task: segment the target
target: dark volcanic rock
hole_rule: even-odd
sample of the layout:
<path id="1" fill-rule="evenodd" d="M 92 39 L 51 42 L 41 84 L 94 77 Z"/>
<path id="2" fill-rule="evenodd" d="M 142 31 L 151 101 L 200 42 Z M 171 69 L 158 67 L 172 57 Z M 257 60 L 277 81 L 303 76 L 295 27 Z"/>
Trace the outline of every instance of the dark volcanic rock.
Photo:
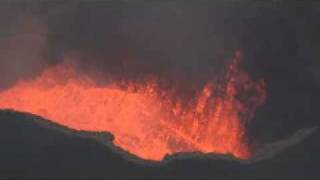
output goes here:
<path id="1" fill-rule="evenodd" d="M 130 179 L 163 179 L 167 178 L 188 179 L 274 179 L 289 180 L 300 179 L 320 179 L 320 173 L 319 169 L 320 165 L 320 146 L 319 142 L 320 136 L 320 132 L 313 129 L 313 133 L 311 133 L 302 140 L 297 140 L 296 136 L 303 137 L 298 134 L 309 134 L 305 132 L 299 132 L 293 136 L 294 140 L 282 141 L 268 146 L 269 149 L 279 149 L 280 144 L 290 144 L 292 145 L 274 154 L 269 153 L 268 158 L 260 158 L 259 160 L 245 163 L 233 159 L 227 156 L 203 155 L 178 155 L 175 157 L 168 157 L 169 161 L 165 161 L 165 163 L 139 163 L 139 161 L 132 161 L 127 158 L 132 156 L 122 151 L 110 146 L 106 141 L 101 141 L 101 139 L 107 139 L 112 140 L 112 135 L 105 133 L 101 134 L 85 132 L 80 132 L 68 129 L 31 115 L 9 111 L 0 111 L 0 179 L 5 178 L 81 178 Z"/>

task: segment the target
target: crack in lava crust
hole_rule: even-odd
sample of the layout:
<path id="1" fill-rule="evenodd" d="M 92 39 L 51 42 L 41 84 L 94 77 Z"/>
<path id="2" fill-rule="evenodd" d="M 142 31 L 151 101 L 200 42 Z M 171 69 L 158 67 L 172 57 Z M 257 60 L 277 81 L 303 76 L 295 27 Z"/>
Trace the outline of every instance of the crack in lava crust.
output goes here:
<path id="1" fill-rule="evenodd" d="M 35 79 L 20 81 L 10 88 L 0 92 L 0 108 L 28 112 L 42 116 L 55 122 L 73 129 L 99 132 L 106 131 L 110 132 L 115 136 L 114 144 L 144 159 L 155 160 L 162 160 L 166 154 L 171 154 L 179 152 L 193 152 L 231 154 L 240 159 L 248 159 L 252 153 L 246 139 L 245 124 L 253 115 L 257 107 L 265 101 L 265 85 L 263 81 L 253 82 L 246 73 L 238 69 L 238 55 L 228 67 L 224 84 L 215 84 L 208 82 L 202 90 L 196 95 L 195 100 L 187 106 L 183 106 L 181 102 L 172 100 L 170 93 L 160 90 L 154 80 L 148 81 L 144 84 L 127 83 L 125 88 L 116 83 L 101 87 L 86 75 L 76 73 L 71 65 L 61 64 L 47 69 Z"/>

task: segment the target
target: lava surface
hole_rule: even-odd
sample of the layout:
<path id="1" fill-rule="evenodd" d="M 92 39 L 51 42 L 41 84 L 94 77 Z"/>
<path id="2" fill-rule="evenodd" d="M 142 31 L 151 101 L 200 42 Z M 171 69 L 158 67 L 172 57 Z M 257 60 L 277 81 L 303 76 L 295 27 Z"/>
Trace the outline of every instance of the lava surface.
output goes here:
<path id="1" fill-rule="evenodd" d="M 31 80 L 21 80 L 10 88 L 0 92 L 0 108 L 28 112 L 42 116 L 55 122 L 73 129 L 100 132 L 109 131 L 115 136 L 114 144 L 127 151 L 143 159 L 154 160 L 158 161 L 163 159 L 166 154 L 173 154 L 179 152 L 195 152 L 229 154 L 241 159 L 251 158 L 252 152 L 247 140 L 245 125 L 252 118 L 257 107 L 265 102 L 266 94 L 264 81 L 253 81 L 248 74 L 239 69 L 239 58 L 237 55 L 231 62 L 228 67 L 222 83 L 208 82 L 187 105 L 183 105 L 182 101 L 173 100 L 172 94 L 160 89 L 155 81 L 151 80 L 141 84 L 130 82 L 125 85 L 116 82 L 102 86 L 85 74 L 77 73 L 72 65 L 64 63 L 48 68 L 37 77 Z"/>

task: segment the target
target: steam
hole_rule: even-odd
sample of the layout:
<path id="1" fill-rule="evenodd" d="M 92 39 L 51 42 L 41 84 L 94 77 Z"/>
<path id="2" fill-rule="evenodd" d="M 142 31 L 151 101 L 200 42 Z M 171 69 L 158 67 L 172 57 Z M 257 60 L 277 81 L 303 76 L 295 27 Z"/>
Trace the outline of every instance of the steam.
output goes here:
<path id="1" fill-rule="evenodd" d="M 47 45 L 47 31 L 40 18 L 18 14 L 6 14 L 6 12 L 1 12 L 0 24 L 7 25 L 1 27 L 0 32 L 1 39 L 0 44 L 0 71 L 1 75 L 0 84 L 0 89 L 8 87 L 12 84 L 17 80 L 22 78 L 31 77 L 39 72 L 45 63 L 43 56 L 45 48 Z"/>
<path id="2" fill-rule="evenodd" d="M 210 4 L 210 9 L 207 3 L 197 4 L 192 3 L 164 2 L 153 1 L 149 2 L 142 1 L 133 3 L 120 3 L 112 2 L 101 5 L 92 3 L 74 4 L 65 5 L 69 8 L 55 10 L 59 13 L 51 13 L 48 22 L 50 36 L 49 40 L 50 48 L 51 63 L 58 63 L 67 53 L 76 58 L 81 71 L 89 72 L 103 81 L 102 77 L 108 78 L 138 80 L 147 76 L 154 76 L 171 84 L 181 83 L 184 91 L 200 89 L 209 81 L 226 70 L 223 68 L 233 56 L 238 47 L 235 29 L 241 29 L 241 26 L 231 27 L 229 23 L 225 23 L 225 17 L 219 14 L 221 5 Z M 236 14 L 232 14 L 228 21 L 237 22 Z M 224 7 L 226 12 L 232 12 L 229 7 Z"/>
<path id="3" fill-rule="evenodd" d="M 233 11 L 234 7 L 208 2 L 199 4 L 172 2 L 143 1 L 135 3 L 123 2 L 107 2 L 103 4 L 95 3 L 52 3 L 18 4 L 8 5 L 15 12 L 5 11 L 1 12 L 5 15 L 11 14 L 10 23 L 4 17 L 0 23 L 8 27 L 0 30 L 3 35 L 0 46 L 1 70 L 5 77 L 0 82 L 1 86 L 9 86 L 19 78 L 29 78 L 41 71 L 44 67 L 60 63 L 71 56 L 78 66 L 78 70 L 93 76 L 103 83 L 107 83 L 109 79 L 116 80 L 133 80 L 138 81 L 145 77 L 155 77 L 165 84 L 175 84 L 179 82 L 183 91 L 188 92 L 202 89 L 207 82 L 224 73 L 224 68 L 239 47 L 237 38 L 242 28 L 237 13 Z"/>

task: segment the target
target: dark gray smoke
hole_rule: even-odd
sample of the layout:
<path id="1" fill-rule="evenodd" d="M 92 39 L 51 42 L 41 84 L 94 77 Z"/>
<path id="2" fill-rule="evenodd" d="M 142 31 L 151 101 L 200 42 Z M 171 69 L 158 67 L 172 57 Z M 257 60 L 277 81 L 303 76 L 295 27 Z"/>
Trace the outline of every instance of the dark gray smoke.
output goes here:
<path id="1" fill-rule="evenodd" d="M 69 53 L 76 56 L 83 69 L 117 78 L 132 79 L 138 79 L 149 75 L 168 80 L 176 80 L 188 87 L 198 88 L 224 70 L 224 66 L 232 57 L 238 47 L 239 35 L 242 30 L 242 24 L 244 20 L 235 9 L 238 4 L 222 4 L 205 2 L 203 3 L 171 1 L 140 1 L 132 3 L 121 2 L 74 3 L 66 4 L 56 9 L 51 10 L 48 21 L 49 31 L 50 57 L 53 62 L 59 61 L 62 57 Z"/>
<path id="2" fill-rule="evenodd" d="M 224 66 L 239 47 L 239 35 L 242 31 L 242 25 L 246 18 L 239 16 L 237 9 L 243 12 L 243 4 L 224 4 L 205 2 L 201 3 L 172 1 L 140 1 L 132 3 L 122 1 L 90 2 L 86 1 L 74 2 L 41 2 L 35 3 L 30 1 L 26 3 L 3 3 L 7 7 L 17 10 L 12 13 L 10 9 L 2 14 L 9 14 L 15 18 L 10 18 L 11 29 L 2 30 L 18 36 L 14 36 L 10 41 L 14 44 L 24 41 L 26 46 L 10 48 L 4 45 L 3 51 L 15 51 L 13 57 L 3 57 L 7 63 L 14 60 L 27 71 L 34 71 L 33 65 L 39 66 L 40 62 L 32 62 L 36 59 L 50 65 L 58 63 L 69 56 L 75 56 L 81 70 L 100 75 L 97 77 L 110 76 L 116 79 L 139 79 L 146 76 L 154 76 L 167 80 L 174 80 L 193 88 L 198 88 L 224 70 Z M 16 76 L 15 71 L 19 72 L 19 76 L 26 76 L 19 67 L 14 67 L 10 64 L 1 66 L 14 69 L 8 77 Z M 28 59 L 32 59 L 30 63 Z"/>
<path id="3" fill-rule="evenodd" d="M 317 110 L 320 90 L 319 61 L 320 55 L 318 49 L 320 48 L 319 21 L 320 11 L 318 2 L 308 3 L 292 3 L 288 4 L 281 1 L 271 1 L 265 2 L 246 0 L 215 1 L 133 1 L 11 1 L 0 1 L 0 88 L 7 88 L 20 79 L 32 78 L 49 66 L 60 63 L 66 59 L 72 58 L 76 61 L 79 71 L 90 74 L 104 84 L 109 79 L 122 79 L 137 80 L 149 76 L 154 76 L 164 81 L 170 86 L 175 86 L 177 81 L 181 84 L 182 92 L 193 92 L 199 89 L 208 81 L 220 76 L 225 71 L 224 67 L 237 50 L 241 51 L 243 56 L 242 66 L 255 78 L 262 78 L 266 80 L 268 95 L 266 105 L 259 109 L 255 120 L 250 123 L 251 135 L 269 141 L 277 137 L 285 137 L 299 128 L 319 125 Z"/>
<path id="4" fill-rule="evenodd" d="M 35 16 L 26 8 L 18 7 L 9 3 L 3 3 L 2 1 L 0 8 L 0 22 L 1 26 L 0 31 L 0 80 L 0 88 L 6 88 L 16 81 L 21 78 L 30 78 L 40 72 L 43 67 L 47 62 L 43 57 L 47 46 L 47 27 L 41 18 L 42 17 Z"/>

